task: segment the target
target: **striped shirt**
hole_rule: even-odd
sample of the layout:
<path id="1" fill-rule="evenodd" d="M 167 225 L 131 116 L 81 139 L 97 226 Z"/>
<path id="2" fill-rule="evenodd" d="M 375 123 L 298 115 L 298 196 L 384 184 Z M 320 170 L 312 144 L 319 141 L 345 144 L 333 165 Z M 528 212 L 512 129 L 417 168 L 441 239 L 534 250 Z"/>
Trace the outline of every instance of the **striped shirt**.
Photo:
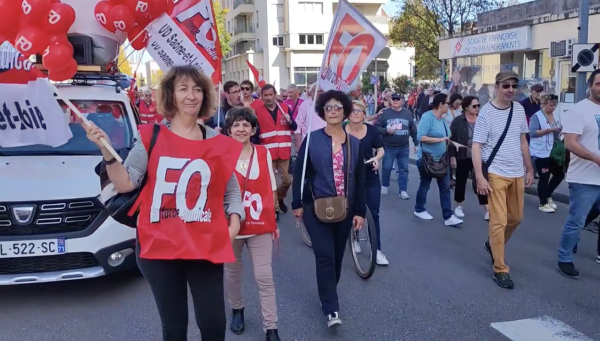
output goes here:
<path id="1" fill-rule="evenodd" d="M 522 152 L 521 147 L 521 135 L 528 133 L 528 127 L 525 112 L 523 106 L 517 102 L 513 102 L 513 116 L 506 136 L 493 161 L 487 172 L 508 178 L 516 178 L 523 177 L 525 172 Z M 482 144 L 482 150 L 481 155 L 483 162 L 487 161 L 497 143 L 505 128 L 509 113 L 510 108 L 502 109 L 496 108 L 490 101 L 481 108 L 481 110 L 476 121 L 473 136 L 473 143 L 477 143 Z"/>

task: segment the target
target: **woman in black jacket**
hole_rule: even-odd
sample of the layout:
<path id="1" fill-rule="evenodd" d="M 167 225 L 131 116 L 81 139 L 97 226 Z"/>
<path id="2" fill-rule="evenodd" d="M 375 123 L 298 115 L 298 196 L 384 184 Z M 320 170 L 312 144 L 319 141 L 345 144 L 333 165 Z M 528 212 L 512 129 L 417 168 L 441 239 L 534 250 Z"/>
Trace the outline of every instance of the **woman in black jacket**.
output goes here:
<path id="1" fill-rule="evenodd" d="M 318 114 L 328 125 L 324 128 L 311 132 L 308 149 L 305 138 L 298 153 L 294 174 L 292 207 L 297 218 L 302 218 L 312 241 L 316 264 L 316 273 L 319 296 L 323 312 L 327 317 L 327 325 L 330 327 L 341 324 L 337 288 L 341 274 L 342 262 L 348 238 L 353 227 L 358 230 L 362 228 L 366 210 L 365 193 L 365 175 L 364 156 L 358 139 L 345 132 L 342 125 L 353 109 L 349 96 L 341 92 L 332 90 L 319 95 L 315 107 Z M 328 201 L 347 200 L 346 218 L 340 222 L 330 223 L 315 211 L 315 201 L 325 198 L 333 198 Z M 302 170 L 306 157 L 306 185 L 302 194 Z"/>

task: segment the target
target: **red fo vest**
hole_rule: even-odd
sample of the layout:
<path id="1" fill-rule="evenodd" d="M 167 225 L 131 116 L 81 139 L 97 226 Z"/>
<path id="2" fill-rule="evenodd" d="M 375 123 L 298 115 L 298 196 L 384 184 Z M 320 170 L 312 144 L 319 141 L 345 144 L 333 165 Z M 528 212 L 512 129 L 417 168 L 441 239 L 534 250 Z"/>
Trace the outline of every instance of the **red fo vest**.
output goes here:
<path id="1" fill-rule="evenodd" d="M 259 176 L 256 180 L 248 179 L 246 182 L 246 178 L 236 170 L 235 174 L 242 189 L 243 202 L 245 209 L 246 219 L 242 223 L 240 231 L 238 235 L 242 236 L 247 235 L 263 234 L 274 232 L 277 228 L 275 212 L 274 196 L 269 171 L 271 166 L 267 161 L 267 149 L 263 146 L 255 145 L 256 161 L 251 164 L 252 169 L 259 168 Z M 247 169 L 248 177 L 251 169 Z"/>
<path id="2" fill-rule="evenodd" d="M 156 109 L 156 105 L 154 101 L 153 101 L 148 105 L 144 100 L 140 100 L 139 110 L 140 114 L 140 119 L 142 124 L 153 123 L 160 123 L 162 120 L 162 115 L 158 114 Z"/>
<path id="3" fill-rule="evenodd" d="M 233 174 L 243 145 L 222 134 L 206 140 L 194 141 L 185 139 L 173 133 L 163 125 L 148 162 L 147 174 L 148 180 L 138 199 L 140 206 L 138 222 L 138 237 L 141 247 L 140 257 L 148 259 L 203 259 L 217 264 L 235 261 L 228 230 L 228 224 L 224 210 L 224 196 L 227 182 Z M 142 141 L 148 150 L 153 125 L 144 125 L 139 128 Z"/>
<path id="4" fill-rule="evenodd" d="M 273 160 L 281 159 L 282 160 L 289 160 L 291 156 L 291 136 L 292 132 L 289 125 L 281 112 L 283 110 L 287 115 L 288 111 L 287 105 L 279 105 L 280 109 L 278 108 L 276 121 L 275 123 L 269 111 L 264 104 L 265 103 L 256 101 L 251 104 L 251 107 L 255 110 L 260 128 L 260 143 L 269 149 Z"/>

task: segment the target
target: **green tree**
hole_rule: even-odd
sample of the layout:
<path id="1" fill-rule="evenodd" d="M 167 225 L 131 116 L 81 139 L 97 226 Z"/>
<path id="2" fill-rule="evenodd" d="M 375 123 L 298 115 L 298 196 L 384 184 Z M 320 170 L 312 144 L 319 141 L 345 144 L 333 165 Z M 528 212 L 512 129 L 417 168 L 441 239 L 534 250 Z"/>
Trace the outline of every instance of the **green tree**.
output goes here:
<path id="1" fill-rule="evenodd" d="M 370 90 L 374 91 L 374 86 L 370 84 L 370 80 L 371 74 L 367 72 L 366 72 L 362 75 L 361 82 L 361 87 L 363 92 Z M 384 79 L 382 82 L 380 79 L 380 83 L 379 87 L 378 92 L 380 92 L 389 87 L 388 81 Z"/>
<path id="2" fill-rule="evenodd" d="M 407 94 L 411 86 L 411 78 L 406 75 L 401 75 L 391 79 L 391 87 L 394 92 L 403 94 Z"/>
<path id="3" fill-rule="evenodd" d="M 162 80 L 163 76 L 162 70 L 158 69 L 157 70 L 151 71 L 150 82 L 149 86 L 150 85 L 152 87 L 157 86 L 160 82 Z"/>
<path id="4" fill-rule="evenodd" d="M 225 19 L 228 9 L 224 9 L 222 8 L 219 0 L 213 0 L 213 6 L 215 14 L 215 18 L 218 30 L 218 35 L 221 47 L 222 56 L 226 56 L 231 50 L 230 41 L 231 37 L 227 31 L 225 23 Z"/>
<path id="5" fill-rule="evenodd" d="M 140 89 L 145 86 L 146 86 L 146 80 L 144 76 L 142 75 L 141 75 L 137 77 L 137 83 L 138 89 Z"/>

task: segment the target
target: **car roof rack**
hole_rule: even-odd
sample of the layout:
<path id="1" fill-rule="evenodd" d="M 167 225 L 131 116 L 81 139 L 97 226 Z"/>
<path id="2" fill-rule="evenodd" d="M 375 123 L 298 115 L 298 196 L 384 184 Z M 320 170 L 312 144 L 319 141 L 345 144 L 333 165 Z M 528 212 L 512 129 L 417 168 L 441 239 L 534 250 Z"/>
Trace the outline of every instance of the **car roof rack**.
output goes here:
<path id="1" fill-rule="evenodd" d="M 76 74 L 72 78 L 72 82 L 69 84 L 80 86 L 91 86 L 98 85 L 110 87 L 114 87 L 117 94 L 120 93 L 122 89 L 121 82 L 126 82 L 131 81 L 129 77 L 121 73 L 109 73 L 106 68 L 99 65 L 78 65 Z M 48 70 L 41 64 L 35 64 L 35 66 L 43 72 L 47 74 Z M 113 83 L 104 83 L 108 81 Z"/>

